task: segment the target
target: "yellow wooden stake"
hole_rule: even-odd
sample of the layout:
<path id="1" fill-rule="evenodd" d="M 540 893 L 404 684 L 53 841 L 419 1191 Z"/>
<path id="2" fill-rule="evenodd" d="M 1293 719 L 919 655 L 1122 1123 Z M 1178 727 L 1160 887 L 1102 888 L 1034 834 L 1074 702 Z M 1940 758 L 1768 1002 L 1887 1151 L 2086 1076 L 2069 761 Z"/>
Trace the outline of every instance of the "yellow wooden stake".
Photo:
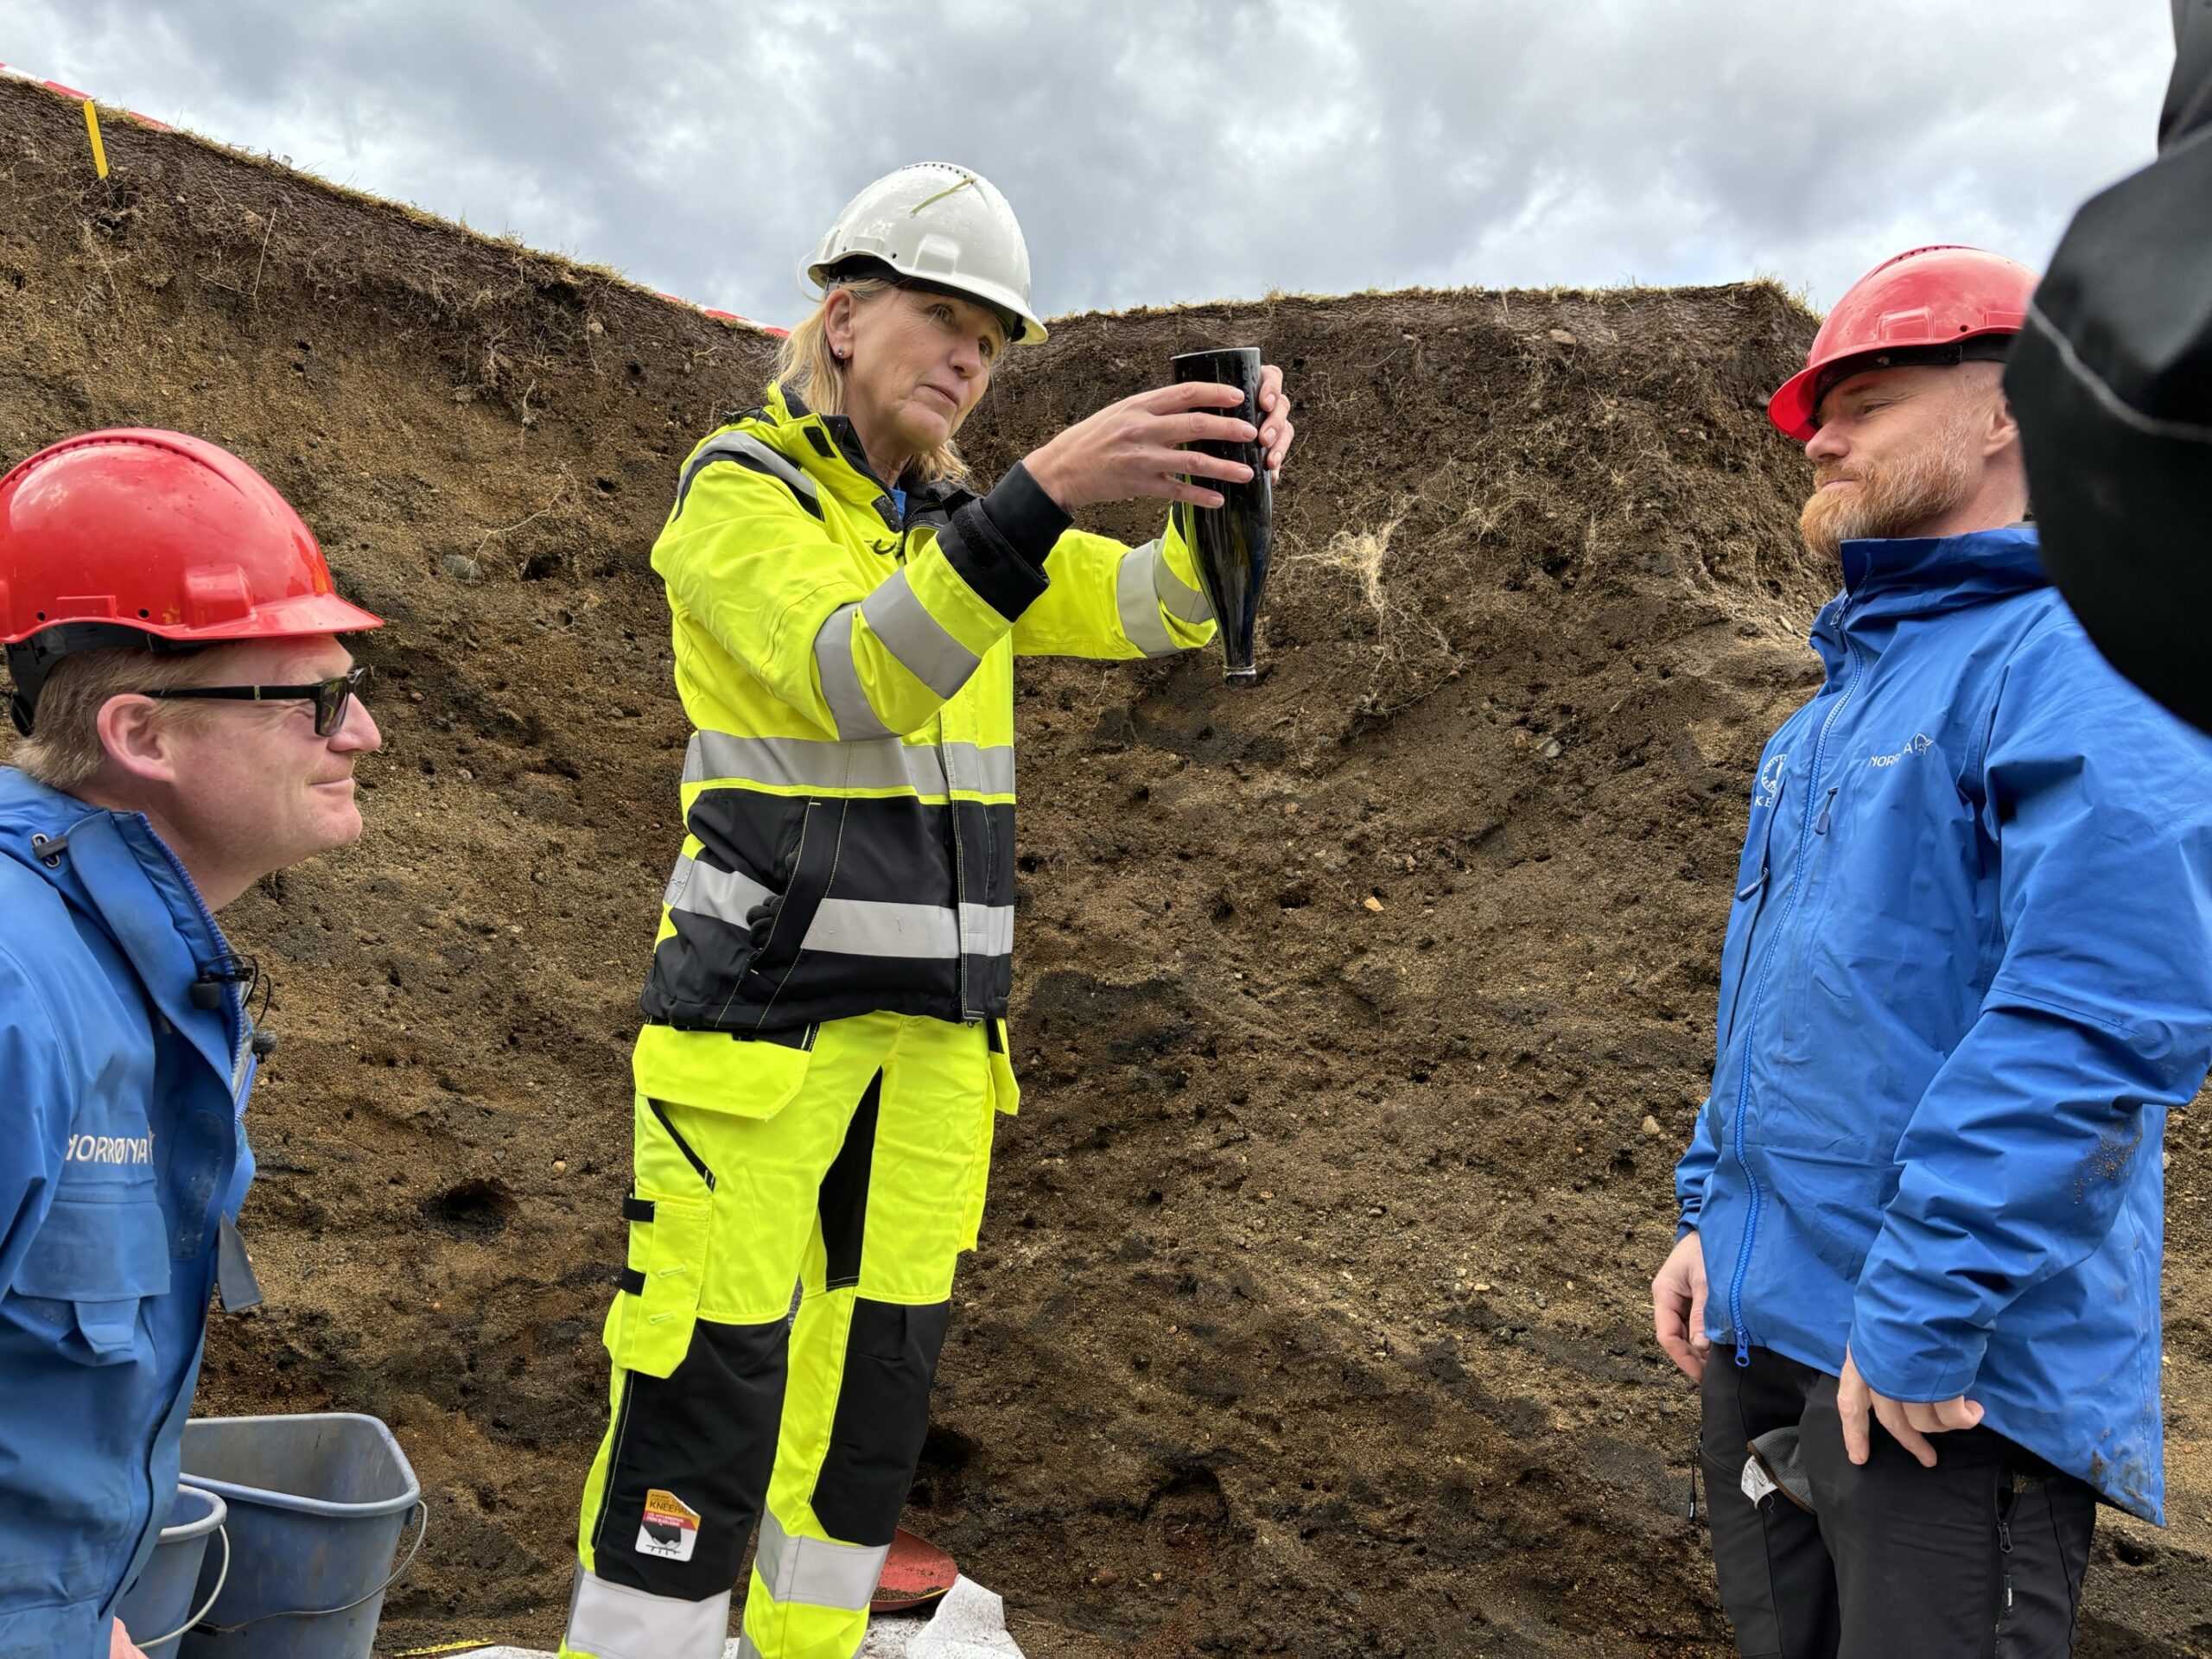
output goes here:
<path id="1" fill-rule="evenodd" d="M 102 180 L 108 178 L 109 171 L 94 102 L 87 98 L 83 104 L 84 116 L 97 175 Z"/>

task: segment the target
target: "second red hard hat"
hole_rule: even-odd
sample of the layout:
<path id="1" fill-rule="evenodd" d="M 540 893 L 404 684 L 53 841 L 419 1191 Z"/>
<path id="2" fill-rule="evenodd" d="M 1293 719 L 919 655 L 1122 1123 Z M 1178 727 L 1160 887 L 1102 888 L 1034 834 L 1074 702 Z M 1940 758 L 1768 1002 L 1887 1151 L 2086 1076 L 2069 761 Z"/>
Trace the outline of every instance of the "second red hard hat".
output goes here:
<path id="1" fill-rule="evenodd" d="M 16 688 L 10 709 L 19 729 L 29 733 L 40 688 L 54 663 L 74 652 L 132 643 L 178 650 L 231 641 L 306 637 L 378 628 L 382 620 L 340 597 L 315 539 L 282 495 L 251 466 L 217 445 L 175 431 L 125 428 L 85 434 L 48 446 L 0 478 L 0 637 Z"/>
<path id="2" fill-rule="evenodd" d="M 0 479 L 0 645 L 14 645 L 50 628 L 70 624 L 111 624 L 181 645 L 306 636 L 375 628 L 382 620 L 339 597 L 316 540 L 282 495 L 247 463 L 218 446 L 182 433 L 128 428 L 79 435 L 41 449 Z"/>
<path id="3" fill-rule="evenodd" d="M 2022 329 L 2037 279 L 2033 272 L 2009 259 L 1974 247 L 1943 245 L 1913 250 L 1885 262 L 1854 284 L 1831 310 L 1810 347 L 1806 367 L 1780 387 L 1769 404 L 1770 418 L 1783 434 L 1803 442 L 1815 436 L 1818 397 L 1837 377 L 1834 372 L 1855 359 L 1891 358 L 1897 362 L 1955 361 L 1975 353 L 1968 341 L 1997 341 Z"/>

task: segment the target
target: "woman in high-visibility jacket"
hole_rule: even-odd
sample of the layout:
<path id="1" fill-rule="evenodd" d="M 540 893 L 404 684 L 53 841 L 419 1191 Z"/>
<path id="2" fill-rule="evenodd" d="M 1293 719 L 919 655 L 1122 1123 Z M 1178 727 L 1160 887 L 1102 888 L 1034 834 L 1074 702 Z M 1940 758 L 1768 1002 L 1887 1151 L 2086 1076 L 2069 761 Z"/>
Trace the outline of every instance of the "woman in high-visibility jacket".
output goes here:
<path id="1" fill-rule="evenodd" d="M 678 689 L 695 728 L 682 777 L 685 836 L 665 897 L 633 1062 L 635 1158 L 627 1266 L 605 1331 L 613 1364 L 611 1422 L 583 1491 L 577 1579 L 563 1654 L 600 1659 L 720 1659 L 743 1548 L 760 1522 L 740 1652 L 760 1659 L 849 1659 L 922 1449 L 957 1255 L 976 1241 L 995 1114 L 1017 1103 L 1004 1027 L 1014 919 L 1014 656 L 1158 657 L 1205 643 L 1214 627 L 1185 543 L 1173 530 L 1135 550 L 1068 527 L 1079 507 L 1135 496 L 1217 506 L 1205 479 L 1243 480 L 1246 467 L 1178 446 L 1197 440 L 1251 441 L 1232 388 L 1175 385 L 1116 403 L 1042 445 L 982 497 L 970 493 L 953 440 L 1007 343 L 1040 340 L 1021 234 L 1002 195 L 964 168 L 903 168 L 861 193 L 807 267 L 824 298 L 790 338 L 763 406 L 709 435 L 689 457 L 652 561 L 669 589 Z M 1279 371 L 1266 370 L 1259 441 L 1277 469 L 1294 436 Z"/>

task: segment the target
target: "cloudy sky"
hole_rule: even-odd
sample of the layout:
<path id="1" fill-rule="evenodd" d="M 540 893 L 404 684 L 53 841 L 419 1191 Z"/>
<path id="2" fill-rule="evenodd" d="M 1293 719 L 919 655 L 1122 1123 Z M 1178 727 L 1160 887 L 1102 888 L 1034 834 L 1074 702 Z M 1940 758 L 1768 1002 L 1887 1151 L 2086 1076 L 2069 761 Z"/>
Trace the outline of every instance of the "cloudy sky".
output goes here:
<path id="1" fill-rule="evenodd" d="M 910 159 L 956 160 L 992 177 L 1023 218 L 1042 311 L 1412 285 L 1662 284 L 1776 275 L 1824 306 L 1879 256 L 1926 241 L 1972 241 L 2039 264 L 2080 198 L 2148 159 L 2172 48 L 2168 0 L 964 0 L 796 3 L 753 0 L 3 0 L 0 60 L 348 185 L 621 270 L 640 282 L 768 321 L 788 322 L 803 308 L 793 269 L 845 199 L 871 177 Z"/>

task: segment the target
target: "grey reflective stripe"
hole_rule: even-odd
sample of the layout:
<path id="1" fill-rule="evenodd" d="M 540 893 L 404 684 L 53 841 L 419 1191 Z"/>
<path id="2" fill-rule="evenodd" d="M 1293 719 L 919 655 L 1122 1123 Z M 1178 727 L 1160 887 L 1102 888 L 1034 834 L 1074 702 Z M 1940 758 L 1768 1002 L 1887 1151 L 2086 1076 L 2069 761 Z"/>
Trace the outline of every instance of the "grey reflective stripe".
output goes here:
<path id="1" fill-rule="evenodd" d="M 728 1590 L 699 1601 L 660 1596 L 621 1586 L 586 1571 L 579 1565 L 574 1586 L 564 1647 L 609 1659 L 664 1659 L 669 1654 L 721 1652 L 728 1618 L 731 1595 Z M 607 1540 L 605 1548 L 632 1548 L 632 1539 Z"/>
<path id="2" fill-rule="evenodd" d="M 1012 952 L 1014 908 L 965 904 L 957 912 L 948 906 L 844 899 L 824 899 L 819 903 L 803 942 L 804 950 L 858 956 L 918 959 L 950 959 L 963 954 L 1001 957 Z M 752 912 L 772 898 L 771 890 L 743 874 L 721 871 L 686 855 L 680 857 L 664 901 L 673 909 L 708 917 L 740 928 L 749 928 Z"/>
<path id="3" fill-rule="evenodd" d="M 745 457 L 784 482 L 809 500 L 818 500 L 818 486 L 796 463 L 761 441 L 742 432 L 726 432 L 709 440 L 693 455 L 686 475 L 721 457 Z"/>
<path id="4" fill-rule="evenodd" d="M 988 747 L 957 742 L 942 746 L 941 753 L 948 786 L 951 791 L 1011 796 L 1014 791 L 1014 759 L 1012 747 Z"/>
<path id="5" fill-rule="evenodd" d="M 1015 791 L 1014 749 L 1010 746 L 987 747 L 965 743 L 952 743 L 943 746 L 952 787 L 979 793 L 1012 796 Z"/>
<path id="6" fill-rule="evenodd" d="M 753 1566 L 771 1599 L 779 1605 L 801 1605 L 856 1611 L 866 1611 L 873 1596 L 889 1550 L 887 1547 L 868 1547 L 791 1536 L 771 1513 L 763 1513 Z"/>
<path id="7" fill-rule="evenodd" d="M 881 721 L 862 689 L 853 657 L 852 628 L 861 607 L 857 602 L 843 606 L 832 612 L 816 638 L 815 652 L 824 699 L 836 722 L 840 737 L 847 741 L 878 739 L 894 735 Z"/>
<path id="8" fill-rule="evenodd" d="M 766 1659 L 760 1649 L 752 1642 L 749 1634 L 742 1632 L 733 1652 L 734 1659 Z"/>
<path id="9" fill-rule="evenodd" d="M 860 608 L 873 631 L 899 663 L 943 699 L 956 696 L 980 664 L 980 659 L 929 613 L 909 584 L 907 571 L 901 569 L 868 594 Z"/>
<path id="10" fill-rule="evenodd" d="M 848 899 L 823 899 L 803 941 L 804 950 L 860 956 L 918 959 L 949 959 L 960 955 L 960 935 L 953 911 L 946 906 Z"/>
<path id="11" fill-rule="evenodd" d="M 684 855 L 679 858 L 665 902 L 672 908 L 714 918 L 740 928 L 750 927 L 749 912 L 772 897 L 769 889 L 742 874 L 718 870 Z"/>
<path id="12" fill-rule="evenodd" d="M 906 766 L 896 751 L 903 746 L 885 739 L 858 742 L 779 738 L 747 738 L 727 733 L 695 731 L 687 747 L 682 781 L 688 785 L 721 779 L 740 779 L 773 787 L 814 788 L 897 788 L 908 782 Z"/>
<path id="13" fill-rule="evenodd" d="M 1175 655 L 1180 649 L 1167 631 L 1154 585 L 1154 567 L 1159 560 L 1159 544 L 1155 542 L 1130 550 L 1119 563 L 1116 580 L 1116 602 L 1118 616 L 1127 638 L 1148 657 Z"/>
<path id="14" fill-rule="evenodd" d="M 696 865 L 696 861 L 687 855 L 680 855 L 664 892 L 662 905 L 672 908 L 678 906 Z"/>
<path id="15" fill-rule="evenodd" d="M 994 957 L 1010 955 L 1013 947 L 1014 915 L 1014 907 L 963 904 L 960 907 L 962 945 L 963 955 Z"/>
<path id="16" fill-rule="evenodd" d="M 1198 625 L 1214 619 L 1211 603 L 1204 592 L 1185 582 L 1167 559 L 1164 543 L 1157 541 L 1148 544 L 1153 552 L 1153 584 L 1161 607 L 1179 620 Z"/>
<path id="17" fill-rule="evenodd" d="M 963 904 L 957 912 L 946 906 L 836 899 L 823 899 L 804 939 L 804 950 L 860 956 L 947 961 L 961 955 L 1003 956 L 1011 954 L 1014 934 L 1014 907 Z"/>
<path id="18" fill-rule="evenodd" d="M 953 786 L 988 794 L 1012 795 L 1015 766 L 1012 747 L 950 743 L 944 762 L 935 747 L 879 739 L 856 742 L 774 737 L 743 737 L 725 732 L 695 731 L 687 748 L 683 777 L 686 785 L 733 779 L 773 787 L 835 790 L 889 790 L 910 788 L 924 795 L 942 795 Z"/>

